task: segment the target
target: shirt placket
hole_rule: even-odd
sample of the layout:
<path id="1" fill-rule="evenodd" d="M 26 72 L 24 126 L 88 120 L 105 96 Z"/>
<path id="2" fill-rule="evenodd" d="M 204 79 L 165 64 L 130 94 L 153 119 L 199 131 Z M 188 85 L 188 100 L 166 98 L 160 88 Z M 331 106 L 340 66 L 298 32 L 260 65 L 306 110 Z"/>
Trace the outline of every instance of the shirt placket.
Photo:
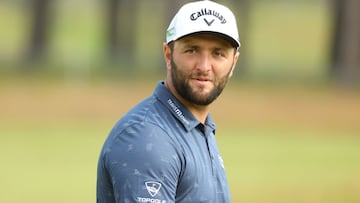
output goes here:
<path id="1" fill-rule="evenodd" d="M 208 151 L 211 162 L 212 171 L 212 175 L 215 176 L 216 168 L 215 157 L 216 159 L 215 155 L 212 145 L 213 147 L 212 139 L 213 133 L 212 135 L 213 131 L 210 127 L 205 126 L 204 130 L 204 134 Z"/>

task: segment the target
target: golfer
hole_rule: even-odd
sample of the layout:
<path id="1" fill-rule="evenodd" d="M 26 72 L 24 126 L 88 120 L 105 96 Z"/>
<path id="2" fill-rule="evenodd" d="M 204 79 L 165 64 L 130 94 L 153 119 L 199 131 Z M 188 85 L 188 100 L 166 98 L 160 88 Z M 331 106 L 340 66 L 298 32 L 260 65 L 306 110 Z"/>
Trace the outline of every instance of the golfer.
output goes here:
<path id="1" fill-rule="evenodd" d="M 209 113 L 211 103 L 220 95 L 228 80 L 232 75 L 239 56 L 238 49 L 240 45 L 235 17 L 227 7 L 211 1 L 205 0 L 186 4 L 180 9 L 172 20 L 166 34 L 166 41 L 163 45 L 163 51 L 166 67 L 166 79 L 158 83 L 152 95 L 138 104 L 116 123 L 104 144 L 98 161 L 97 184 L 97 203 L 103 203 L 229 203 L 231 199 L 223 162 L 216 143 L 215 136 L 216 127 Z"/>

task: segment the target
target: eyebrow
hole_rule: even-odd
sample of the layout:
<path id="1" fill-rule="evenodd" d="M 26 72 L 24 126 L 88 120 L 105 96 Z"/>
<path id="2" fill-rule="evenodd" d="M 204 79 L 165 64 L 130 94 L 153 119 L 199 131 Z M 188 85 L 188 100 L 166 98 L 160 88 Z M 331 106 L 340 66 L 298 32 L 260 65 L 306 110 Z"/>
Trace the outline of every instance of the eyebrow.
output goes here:
<path id="1" fill-rule="evenodd" d="M 186 42 L 183 42 L 183 46 L 182 44 L 180 48 L 183 49 L 191 48 L 195 49 L 199 49 L 202 47 L 194 43 L 188 42 L 184 41 Z M 229 49 L 233 49 L 230 47 L 226 47 L 228 46 L 219 45 L 221 46 L 215 46 L 211 48 L 212 50 L 217 51 L 225 51 Z"/>

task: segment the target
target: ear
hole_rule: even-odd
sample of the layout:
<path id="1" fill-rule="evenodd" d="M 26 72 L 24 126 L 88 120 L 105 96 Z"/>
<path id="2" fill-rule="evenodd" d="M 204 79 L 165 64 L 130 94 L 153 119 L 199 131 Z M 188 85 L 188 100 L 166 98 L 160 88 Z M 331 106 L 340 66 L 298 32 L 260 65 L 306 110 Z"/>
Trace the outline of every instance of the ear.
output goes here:
<path id="1" fill-rule="evenodd" d="M 167 69 L 170 69 L 171 67 L 171 62 L 170 64 L 171 56 L 171 49 L 169 45 L 165 42 L 163 44 L 163 53 L 166 66 Z"/>
<path id="2" fill-rule="evenodd" d="M 232 77 L 233 73 L 234 70 L 238 61 L 240 54 L 238 51 L 235 53 L 233 65 L 230 72 L 229 77 L 229 78 Z"/>

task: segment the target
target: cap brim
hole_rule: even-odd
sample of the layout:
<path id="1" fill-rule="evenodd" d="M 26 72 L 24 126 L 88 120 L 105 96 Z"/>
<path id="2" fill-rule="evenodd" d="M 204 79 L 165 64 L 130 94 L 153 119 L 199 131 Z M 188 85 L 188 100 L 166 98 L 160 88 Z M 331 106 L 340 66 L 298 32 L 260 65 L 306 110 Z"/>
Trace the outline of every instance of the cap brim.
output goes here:
<path id="1" fill-rule="evenodd" d="M 240 47 L 240 43 L 231 37 L 222 33 L 217 32 L 213 31 L 197 31 L 199 32 L 194 32 L 180 37 L 172 41 L 175 41 L 192 35 L 201 34 L 208 34 L 218 36 L 220 38 L 224 39 L 224 40 L 229 42 L 232 46 L 236 48 Z M 169 43 L 172 42 L 171 40 Z"/>

